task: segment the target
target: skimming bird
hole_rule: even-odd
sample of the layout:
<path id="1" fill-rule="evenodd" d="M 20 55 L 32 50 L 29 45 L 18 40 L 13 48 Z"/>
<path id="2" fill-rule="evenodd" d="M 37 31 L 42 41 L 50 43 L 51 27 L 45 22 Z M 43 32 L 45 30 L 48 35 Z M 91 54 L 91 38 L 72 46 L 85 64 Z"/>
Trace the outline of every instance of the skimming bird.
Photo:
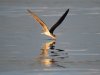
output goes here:
<path id="1" fill-rule="evenodd" d="M 56 37 L 53 33 L 56 28 L 61 24 L 67 15 L 69 11 L 69 9 L 67 9 L 67 10 L 60 18 L 50 29 L 50 31 L 47 26 L 35 13 L 28 9 L 27 10 L 37 22 L 39 22 L 42 27 L 43 31 L 42 34 L 44 34 L 52 38 L 52 39 L 56 39 Z"/>

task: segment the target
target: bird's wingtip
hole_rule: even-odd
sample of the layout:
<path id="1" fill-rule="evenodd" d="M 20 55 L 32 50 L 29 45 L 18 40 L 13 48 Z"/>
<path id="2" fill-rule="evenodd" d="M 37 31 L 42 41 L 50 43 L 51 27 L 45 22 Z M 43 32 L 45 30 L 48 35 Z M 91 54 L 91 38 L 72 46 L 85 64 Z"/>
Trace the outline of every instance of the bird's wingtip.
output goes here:
<path id="1" fill-rule="evenodd" d="M 68 7 L 67 12 L 69 12 L 69 8 Z"/>
<path id="2" fill-rule="evenodd" d="M 26 10 L 30 13 L 31 13 L 33 12 L 29 9 Z"/>

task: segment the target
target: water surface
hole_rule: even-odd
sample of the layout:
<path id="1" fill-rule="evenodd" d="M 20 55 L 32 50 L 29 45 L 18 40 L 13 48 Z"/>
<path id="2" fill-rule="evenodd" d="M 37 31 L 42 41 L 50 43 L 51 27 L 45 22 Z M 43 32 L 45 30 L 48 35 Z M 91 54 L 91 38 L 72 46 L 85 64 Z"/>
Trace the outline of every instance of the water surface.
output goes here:
<path id="1" fill-rule="evenodd" d="M 20 75 L 37 75 L 41 74 L 45 75 L 49 74 L 50 75 L 95 75 L 100 75 L 100 24 L 100 1 L 98 0 L 47 0 L 13 0 L 0 0 L 0 75 L 15 75 L 13 74 Z M 28 14 L 27 9 L 31 9 L 32 11 L 36 12 L 39 17 L 50 27 L 56 22 L 59 18 L 69 7 L 70 11 L 68 15 L 61 25 L 56 29 L 54 33 L 58 36 L 56 41 L 52 40 L 49 40 L 49 38 L 45 36 L 40 34 L 41 32 L 41 26 Z"/>

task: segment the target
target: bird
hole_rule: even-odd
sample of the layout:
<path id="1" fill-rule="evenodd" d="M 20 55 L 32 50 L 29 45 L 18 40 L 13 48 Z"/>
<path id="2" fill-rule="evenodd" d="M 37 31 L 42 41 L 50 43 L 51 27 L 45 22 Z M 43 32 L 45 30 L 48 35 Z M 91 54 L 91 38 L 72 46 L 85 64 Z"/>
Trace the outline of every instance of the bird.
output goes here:
<path id="1" fill-rule="evenodd" d="M 68 8 L 65 12 L 54 25 L 49 29 L 45 23 L 32 11 L 29 9 L 27 9 L 28 13 L 42 26 L 42 30 L 43 29 L 41 34 L 43 34 L 50 37 L 50 38 L 55 40 L 56 39 L 56 35 L 54 34 L 53 33 L 56 28 L 61 24 L 67 15 L 69 11 L 69 10 Z"/>

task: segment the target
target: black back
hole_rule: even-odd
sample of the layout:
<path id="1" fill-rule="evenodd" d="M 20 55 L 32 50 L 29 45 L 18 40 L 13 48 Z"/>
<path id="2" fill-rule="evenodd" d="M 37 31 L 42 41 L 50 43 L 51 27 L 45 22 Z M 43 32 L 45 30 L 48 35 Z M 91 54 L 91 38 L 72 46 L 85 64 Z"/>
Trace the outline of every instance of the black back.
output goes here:
<path id="1" fill-rule="evenodd" d="M 54 30 L 61 24 L 67 15 L 69 11 L 69 9 L 67 9 L 67 10 L 56 23 L 52 26 L 50 30 L 49 29 L 50 33 L 52 33 L 53 35 Z"/>

